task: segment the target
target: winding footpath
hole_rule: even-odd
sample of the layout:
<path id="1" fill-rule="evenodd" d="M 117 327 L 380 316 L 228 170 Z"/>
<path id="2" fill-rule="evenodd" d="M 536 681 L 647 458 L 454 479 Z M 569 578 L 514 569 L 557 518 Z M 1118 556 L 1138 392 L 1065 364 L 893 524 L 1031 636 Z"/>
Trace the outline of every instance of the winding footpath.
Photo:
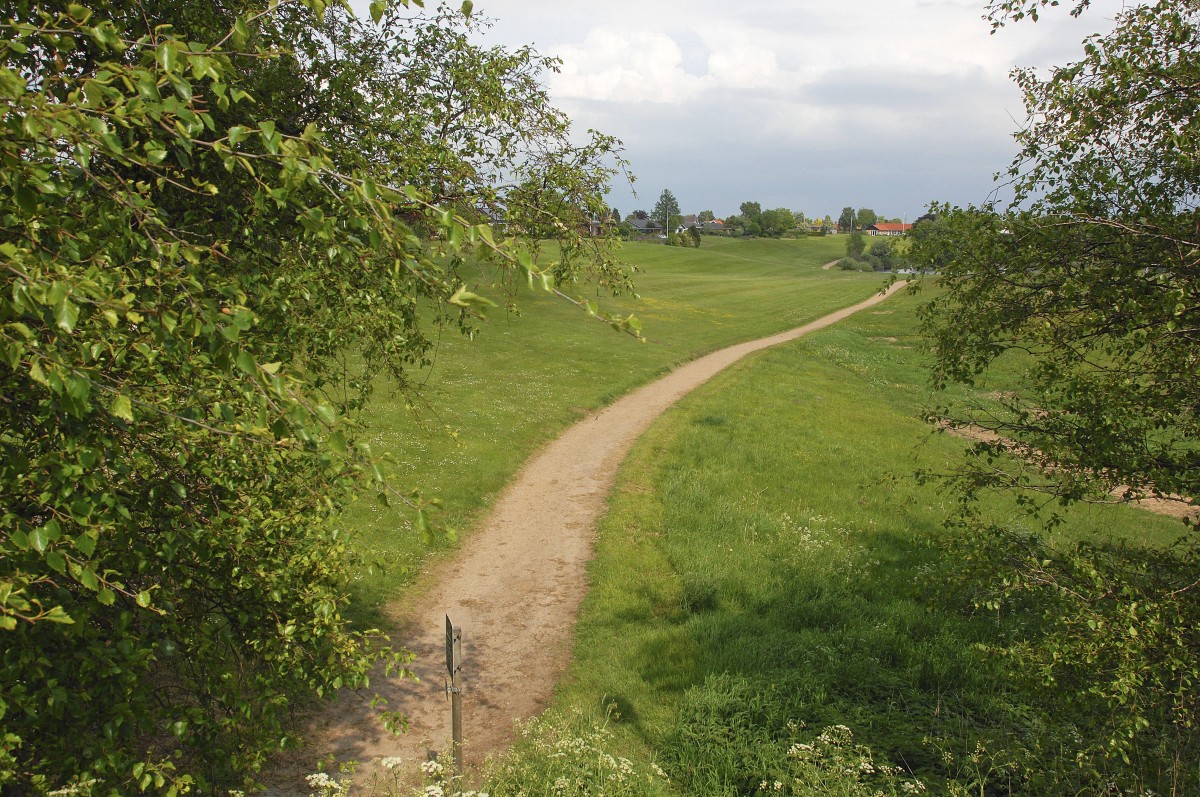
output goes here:
<path id="1" fill-rule="evenodd" d="M 420 681 L 373 678 L 373 688 L 410 719 L 410 732 L 393 738 L 380 727 L 365 699 L 346 693 L 309 728 L 310 748 L 344 761 L 359 761 L 359 778 L 369 780 L 384 757 L 401 757 L 404 777 L 414 782 L 430 750 L 448 747 L 450 735 L 450 704 L 445 693 L 445 615 L 463 629 L 464 743 L 467 770 L 479 766 L 487 755 L 505 748 L 514 736 L 513 720 L 533 718 L 548 705 L 555 685 L 568 663 L 575 619 L 587 587 L 586 566 L 591 556 L 594 533 L 619 467 L 634 441 L 672 404 L 728 366 L 754 352 L 797 339 L 883 301 L 906 284 L 900 281 L 883 293 L 798 328 L 766 338 L 735 345 L 694 360 L 573 425 L 528 461 L 497 501 L 482 527 L 470 537 L 457 556 L 423 577 L 431 587 L 405 607 L 398 636 L 416 656 L 411 668 Z M 309 794 L 303 776 L 312 770 L 295 765 L 273 773 L 270 794 L 286 797 Z"/>

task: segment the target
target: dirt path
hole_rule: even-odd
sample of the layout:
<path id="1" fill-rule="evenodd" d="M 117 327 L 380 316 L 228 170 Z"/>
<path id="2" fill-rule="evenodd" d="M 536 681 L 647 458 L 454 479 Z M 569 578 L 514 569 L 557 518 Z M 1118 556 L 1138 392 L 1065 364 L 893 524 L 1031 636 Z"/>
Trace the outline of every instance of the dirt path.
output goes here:
<path id="1" fill-rule="evenodd" d="M 1200 508 L 1192 499 L 1178 495 L 1165 495 L 1160 497 L 1126 498 L 1130 491 L 1129 486 L 1119 485 L 1110 491 L 1109 495 L 1119 500 L 1113 503 L 1124 502 L 1146 511 L 1182 520 L 1200 521 Z M 973 425 L 954 425 L 942 421 L 937 427 L 949 434 L 975 442 L 1001 443 L 1001 447 L 1013 455 L 1051 470 L 1055 469 L 1052 461 L 1041 451 L 1001 436 L 994 431 Z"/>
<path id="2" fill-rule="evenodd" d="M 347 694 L 321 716 L 320 726 L 309 731 L 314 748 L 341 761 L 357 761 L 367 778 L 380 758 L 399 755 L 412 778 L 430 750 L 447 746 L 450 736 L 450 706 L 445 694 L 445 615 L 463 630 L 465 762 L 468 769 L 479 765 L 487 754 L 504 748 L 513 738 L 513 719 L 533 717 L 545 708 L 569 658 L 574 620 L 586 589 L 586 565 L 591 555 L 594 530 L 616 473 L 634 440 L 668 407 L 726 367 L 753 352 L 801 337 L 882 301 L 906 284 L 900 281 L 882 294 L 791 331 L 727 348 L 691 362 L 570 427 L 525 465 L 495 504 L 483 527 L 468 539 L 458 557 L 425 576 L 433 586 L 403 610 L 402 638 L 417 657 L 412 666 L 421 682 L 386 682 L 378 675 L 372 685 L 411 720 L 408 734 L 391 738 L 377 725 L 364 701 Z M 272 778 L 274 795 L 307 795 L 303 777 L 310 769 L 293 765 Z"/>
<path id="3" fill-rule="evenodd" d="M 831 270 L 840 263 L 843 258 L 840 258 L 829 262 L 820 267 L 824 270 Z"/>

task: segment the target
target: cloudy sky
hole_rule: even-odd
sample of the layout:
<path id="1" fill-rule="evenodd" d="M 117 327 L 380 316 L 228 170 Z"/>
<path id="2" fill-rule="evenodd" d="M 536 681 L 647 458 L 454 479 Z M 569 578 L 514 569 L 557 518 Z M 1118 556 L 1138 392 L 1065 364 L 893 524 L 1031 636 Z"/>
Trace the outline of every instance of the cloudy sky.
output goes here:
<path id="1" fill-rule="evenodd" d="M 994 187 L 991 175 L 1006 166 L 1016 151 L 1011 136 L 1024 118 L 1024 106 L 1007 73 L 1015 65 L 1044 67 L 1077 59 L 1084 36 L 1109 27 L 1120 0 L 1099 0 L 1077 21 L 1060 9 L 1048 11 L 1036 25 L 1024 21 L 992 35 L 982 16 L 984 0 L 846 0 L 842 2 L 730 0 L 475 0 L 475 10 L 495 20 L 483 43 L 529 45 L 563 60 L 561 73 L 546 77 L 555 104 L 567 111 L 580 129 L 594 128 L 621 138 L 636 179 L 634 187 L 615 185 L 609 201 L 624 214 L 639 208 L 651 210 L 664 187 L 674 191 L 685 214 L 711 208 L 720 218 L 748 200 L 836 218 L 842 206 L 870 207 L 882 215 L 915 219 L 932 199 L 963 204 L 986 200 Z"/>

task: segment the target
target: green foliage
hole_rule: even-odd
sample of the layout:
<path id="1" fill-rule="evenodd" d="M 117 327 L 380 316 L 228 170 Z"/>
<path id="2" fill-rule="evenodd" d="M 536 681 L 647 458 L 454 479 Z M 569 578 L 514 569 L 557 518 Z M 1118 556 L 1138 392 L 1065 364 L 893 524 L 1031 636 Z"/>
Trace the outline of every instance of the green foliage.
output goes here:
<path id="1" fill-rule="evenodd" d="M 848 236 L 845 246 L 846 252 L 848 256 L 856 259 L 861 258 L 866 246 L 865 237 L 861 232 L 855 231 Z"/>
<path id="2" fill-rule="evenodd" d="M 726 232 L 733 236 L 737 237 L 750 234 L 750 223 L 744 216 L 738 215 L 730 215 L 725 218 L 725 228 Z"/>
<path id="3" fill-rule="evenodd" d="M 1009 22 L 1019 21 L 1027 17 L 1034 22 L 1038 20 L 1040 10 L 1048 6 L 1054 7 L 1059 5 L 1059 0 L 993 0 L 988 5 L 988 19 L 992 22 L 993 32 Z M 1077 17 L 1091 5 L 1091 0 L 1074 0 L 1071 10 L 1071 15 Z"/>
<path id="4" fill-rule="evenodd" d="M 652 213 L 651 218 L 661 224 L 668 235 L 674 227 L 674 221 L 681 213 L 679 204 L 673 193 L 668 189 L 664 189 L 659 198 Z"/>
<path id="5" fill-rule="evenodd" d="M 837 221 L 837 226 L 840 231 L 847 232 L 851 232 L 858 226 L 855 222 L 855 208 L 848 206 L 843 208 Z"/>
<path id="6" fill-rule="evenodd" d="M 933 213 L 928 213 L 917 219 L 907 237 L 914 244 L 910 248 L 909 259 L 915 269 L 928 272 L 939 272 L 953 261 L 959 255 L 952 248 L 939 245 L 938 239 L 947 234 L 947 222 Z M 925 260 L 917 260 L 912 256 L 915 251 Z"/>
<path id="7" fill-rule="evenodd" d="M 1112 33 L 1085 39 L 1081 60 L 1043 76 L 1028 69 L 1014 73 L 1027 101 L 1029 121 L 1016 136 L 1023 151 L 1008 171 L 1017 196 L 1010 207 L 939 208 L 914 230 L 914 258 L 939 269 L 941 290 L 924 310 L 923 323 L 933 339 L 933 377 L 938 386 L 981 384 L 1009 362 L 1021 364 L 1021 379 L 991 402 L 947 402 L 936 413 L 954 424 L 975 424 L 995 434 L 980 441 L 953 478 L 967 499 L 988 491 L 1020 489 L 1020 503 L 1032 511 L 1078 502 L 1154 496 L 1184 506 L 1200 495 L 1197 364 L 1200 360 L 1200 268 L 1200 213 L 1195 202 L 1200 181 L 1200 129 L 1194 124 L 1200 84 L 1195 42 L 1200 36 L 1200 2 L 1131 3 L 1118 15 Z M 1045 547 L 1035 542 L 996 544 L 982 523 L 981 569 L 1003 568 L 1003 581 L 987 600 L 997 607 L 1022 606 L 1032 596 L 1046 606 L 1046 634 L 1007 640 L 1006 652 L 1064 690 L 1084 692 L 1102 701 L 1095 724 L 1102 729 L 1080 751 L 1081 762 L 1097 770 L 1158 767 L 1170 777 L 1192 777 L 1196 713 L 1193 685 L 1200 676 L 1200 639 L 1193 632 L 1198 602 L 1195 533 L 1182 531 L 1178 550 L 1157 556 L 1134 549 Z M 993 24 L 1030 17 L 1047 3 L 1028 1 L 991 4 Z M 1061 513 L 1056 507 L 1039 521 L 1053 527 Z"/>
<path id="8" fill-rule="evenodd" d="M 990 649 L 1012 661 L 1012 668 L 1060 695 L 1062 702 L 1099 703 L 1104 710 L 1088 710 L 1075 756 L 1084 772 L 1113 774 L 1123 762 L 1129 769 L 1118 779 L 1156 788 L 1153 783 L 1140 782 L 1138 771 L 1164 770 L 1174 778 L 1191 778 L 1187 763 L 1200 756 L 1196 730 L 1200 723 L 1195 652 L 1200 643 L 1200 605 L 1188 594 L 1200 580 L 1200 567 L 1193 547 L 1180 552 L 1112 544 L 1081 543 L 1065 551 L 1004 527 L 984 526 L 965 540 L 958 552 L 966 566 L 959 574 L 960 582 L 975 591 L 975 605 L 993 611 L 1016 604 L 1040 613 L 1040 622 L 1001 637 Z"/>
<path id="9" fill-rule="evenodd" d="M 792 212 L 786 208 L 779 208 L 763 212 L 759 218 L 759 224 L 763 235 L 770 237 L 781 237 L 795 227 L 795 218 Z"/>
<path id="10" fill-rule="evenodd" d="M 390 376 L 404 389 L 406 370 L 429 359 L 429 321 L 470 330 L 490 302 L 466 289 L 456 269 L 469 252 L 493 252 L 511 272 L 558 292 L 575 277 L 572 256 L 584 249 L 565 220 L 563 260 L 543 271 L 476 223 L 494 196 L 485 183 L 451 179 L 488 153 L 468 136 L 430 134 L 445 95 L 431 89 L 362 99 L 358 86 L 383 86 L 401 66 L 452 82 L 473 104 L 472 86 L 509 96 L 509 110 L 544 119 L 544 97 L 522 82 L 545 64 L 523 50 L 508 60 L 445 32 L 468 18 L 448 12 L 385 29 L 410 38 L 408 61 L 388 61 L 361 25 L 313 0 L 305 6 L 217 7 L 194 3 L 108 4 L 102 11 L 71 3 L 16 4 L 0 28 L 0 254 L 0 495 L 0 788 L 25 794 L 89 783 L 93 792 L 212 793 L 245 783 L 268 750 L 289 742 L 282 723 L 296 697 L 365 686 L 373 661 L 404 664 L 369 631 L 353 631 L 343 617 L 352 560 L 337 514 L 350 498 L 368 488 L 392 501 L 355 417 L 377 376 Z M 528 171 L 551 176 L 560 196 L 588 196 L 606 171 L 571 147 L 569 169 L 529 141 L 524 151 L 547 156 Z M 601 283 L 623 287 L 626 275 L 601 250 L 589 261 Z M 599 158 L 610 140 L 587 151 Z"/>
<path id="11" fill-rule="evenodd" d="M 734 233 L 749 236 L 763 236 L 777 238 L 792 230 L 796 225 L 795 215 L 788 208 L 780 208 L 762 211 L 760 203 L 747 201 L 740 204 L 740 215 L 730 215 L 725 220 L 725 229 Z"/>

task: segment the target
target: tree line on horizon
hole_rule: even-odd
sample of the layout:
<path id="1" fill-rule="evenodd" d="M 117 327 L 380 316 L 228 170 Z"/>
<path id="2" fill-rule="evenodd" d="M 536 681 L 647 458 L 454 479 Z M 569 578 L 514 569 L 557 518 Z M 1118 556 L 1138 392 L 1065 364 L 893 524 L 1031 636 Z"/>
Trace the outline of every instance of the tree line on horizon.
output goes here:
<path id="1" fill-rule="evenodd" d="M 869 208 L 844 207 L 836 222 L 828 213 L 824 217 L 812 216 L 783 207 L 763 210 L 760 202 L 747 201 L 740 204 L 738 213 L 727 215 L 721 219 L 723 233 L 738 236 L 779 238 L 794 233 L 825 235 L 835 232 L 850 232 L 864 229 L 878 222 L 903 222 L 900 218 L 885 218 Z M 660 230 L 674 231 L 680 228 L 687 217 L 682 215 L 678 201 L 671 189 L 664 189 L 652 212 L 637 209 L 622 217 L 618 209 L 612 208 L 608 214 L 626 238 L 635 232 L 632 221 L 651 222 Z M 718 219 L 713 210 L 705 209 L 694 215 L 695 225 L 703 232 L 714 232 L 702 225 Z"/>

